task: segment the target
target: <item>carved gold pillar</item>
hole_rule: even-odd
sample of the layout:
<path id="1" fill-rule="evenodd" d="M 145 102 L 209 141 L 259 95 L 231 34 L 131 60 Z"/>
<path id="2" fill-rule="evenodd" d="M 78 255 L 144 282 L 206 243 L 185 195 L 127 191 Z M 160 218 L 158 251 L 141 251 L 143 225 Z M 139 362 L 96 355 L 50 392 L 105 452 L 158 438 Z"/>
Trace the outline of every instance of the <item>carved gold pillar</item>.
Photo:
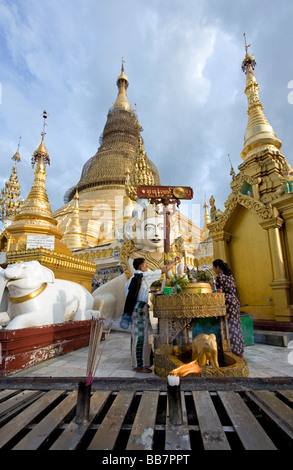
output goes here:
<path id="1" fill-rule="evenodd" d="M 279 217 L 275 217 L 269 221 L 260 224 L 267 231 L 271 257 L 271 261 L 273 273 L 273 279 L 270 286 L 273 290 L 274 302 L 274 309 L 276 321 L 292 321 L 293 317 L 290 305 L 290 290 L 291 284 L 286 277 L 283 251 L 281 242 L 280 231 L 283 224 L 284 220 Z"/>
<path id="2" fill-rule="evenodd" d="M 231 237 L 231 233 L 224 231 L 220 231 L 215 233 L 211 233 L 211 236 L 213 241 L 214 259 L 220 258 L 229 264 L 230 264 L 230 258 L 229 254 L 228 243 Z"/>
<path id="3" fill-rule="evenodd" d="M 293 197 L 288 201 L 284 201 L 281 208 L 282 212 L 282 217 L 284 220 L 285 229 L 284 227 L 284 237 L 285 253 L 284 255 L 287 262 L 288 274 L 292 286 L 293 280 Z"/>

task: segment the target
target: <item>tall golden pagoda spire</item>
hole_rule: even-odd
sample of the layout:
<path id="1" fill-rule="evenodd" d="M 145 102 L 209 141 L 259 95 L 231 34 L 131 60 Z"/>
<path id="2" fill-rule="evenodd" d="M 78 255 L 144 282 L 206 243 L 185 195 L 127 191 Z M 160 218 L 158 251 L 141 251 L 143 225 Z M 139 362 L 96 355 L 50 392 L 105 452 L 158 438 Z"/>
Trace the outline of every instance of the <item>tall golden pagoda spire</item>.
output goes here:
<path id="1" fill-rule="evenodd" d="M 46 175 L 46 164 L 50 164 L 50 159 L 44 142 L 47 113 L 44 110 L 43 114 L 44 122 L 41 142 L 33 154 L 31 160 L 33 168 L 35 167 L 33 184 L 20 212 L 15 218 L 15 220 L 28 219 L 35 219 L 47 221 L 54 225 L 58 225 L 56 221 L 53 217 L 47 194 L 45 185 Z"/>
<path id="2" fill-rule="evenodd" d="M 124 64 L 125 62 L 122 57 L 122 61 L 121 72 L 117 79 L 118 93 L 118 95 L 113 107 L 114 109 L 117 108 L 123 109 L 128 111 L 132 109 L 128 101 L 126 90 L 127 90 L 129 82 L 127 77 L 125 73 L 124 72 Z"/>
<path id="3" fill-rule="evenodd" d="M 2 221 L 6 226 L 9 218 L 11 222 L 13 217 L 21 210 L 22 203 L 19 198 L 20 196 L 20 185 L 18 180 L 17 169 L 17 164 L 21 159 L 19 154 L 19 150 L 21 137 L 20 138 L 18 146 L 16 153 L 13 155 L 12 159 L 15 163 L 8 181 L 5 183 L 5 187 L 2 189 L 0 197 L 0 213 Z"/>
<path id="4" fill-rule="evenodd" d="M 247 95 L 248 103 L 248 122 L 246 132 L 244 138 L 244 146 L 240 156 L 244 159 L 250 156 L 251 150 L 264 145 L 273 145 L 279 150 L 281 149 L 282 143 L 277 137 L 271 125 L 270 125 L 263 112 L 263 107 L 260 101 L 258 92 L 259 87 L 254 74 L 254 69 L 256 65 L 255 57 L 248 52 L 249 45 L 246 44 L 246 37 L 244 33 L 245 41 L 245 46 L 246 52 L 245 57 L 242 63 L 242 69 L 246 76 L 246 83 L 245 94 Z"/>
<path id="5" fill-rule="evenodd" d="M 80 223 L 79 212 L 79 197 L 77 189 L 74 198 L 74 204 L 71 217 L 67 226 L 63 237 L 61 241 L 66 244 L 71 251 L 73 250 L 80 249 L 88 247 L 88 244 L 85 237 Z"/>
<path id="6" fill-rule="evenodd" d="M 128 172 L 126 181 L 125 186 L 126 193 L 129 198 L 135 201 L 137 198 L 137 187 L 143 185 L 156 185 L 154 175 L 151 168 L 147 163 L 146 159 L 146 155 L 143 144 L 142 138 L 139 131 L 140 124 L 137 120 L 138 131 L 137 144 L 135 157 L 131 171 Z"/>

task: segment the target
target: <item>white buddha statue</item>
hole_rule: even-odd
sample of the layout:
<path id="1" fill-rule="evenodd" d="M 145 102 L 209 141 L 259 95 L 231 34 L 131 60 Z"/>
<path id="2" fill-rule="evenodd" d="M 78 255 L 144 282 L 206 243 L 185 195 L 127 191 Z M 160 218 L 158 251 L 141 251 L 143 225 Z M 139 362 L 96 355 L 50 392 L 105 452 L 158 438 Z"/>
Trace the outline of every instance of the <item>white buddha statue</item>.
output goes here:
<path id="1" fill-rule="evenodd" d="M 122 315 L 125 301 L 125 283 L 132 275 L 134 271 L 133 266 L 133 261 L 135 258 L 142 257 L 146 259 L 149 269 L 153 270 L 162 268 L 164 264 L 164 239 L 165 231 L 164 216 L 156 213 L 155 207 L 151 204 L 147 205 L 140 201 L 137 205 L 133 212 L 133 216 L 126 222 L 124 229 L 124 240 L 120 252 L 120 263 L 124 272 L 119 276 L 96 289 L 92 294 L 94 298 L 94 308 L 100 311 L 102 317 L 106 318 L 106 323 L 113 321 L 113 328 L 118 327 L 121 315 Z M 175 246 L 174 242 L 177 232 L 176 225 L 171 216 L 170 239 L 171 247 L 170 254 L 172 258 L 177 254 L 181 254 Z M 169 278 L 173 273 L 168 273 Z M 181 269 L 180 264 L 177 269 Z"/>

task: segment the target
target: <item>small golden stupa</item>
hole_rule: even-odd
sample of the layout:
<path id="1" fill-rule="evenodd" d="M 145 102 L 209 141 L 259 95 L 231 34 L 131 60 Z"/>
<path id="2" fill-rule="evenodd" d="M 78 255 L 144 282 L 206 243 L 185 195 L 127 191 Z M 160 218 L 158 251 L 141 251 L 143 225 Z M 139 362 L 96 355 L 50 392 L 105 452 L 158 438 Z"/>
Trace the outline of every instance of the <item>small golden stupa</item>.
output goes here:
<path id="1" fill-rule="evenodd" d="M 12 159 L 15 163 L 8 181 L 6 181 L 5 186 L 1 191 L 0 198 L 0 215 L 3 225 L 1 228 L 1 234 L 5 229 L 6 227 L 11 224 L 14 216 L 19 212 L 21 208 L 23 203 L 20 199 L 20 184 L 18 180 L 17 165 L 21 160 L 19 152 L 20 143 L 21 137 L 20 138 L 18 146 L 16 153 L 13 155 Z"/>
<path id="2" fill-rule="evenodd" d="M 32 156 L 32 166 L 35 168 L 34 173 L 34 180 L 30 191 L 26 199 L 18 212 L 14 214 L 13 221 L 4 230 L 1 234 L 0 239 L 0 248 L 2 252 L 6 252 L 6 263 L 9 264 L 19 261 L 27 261 L 36 260 L 51 269 L 57 278 L 69 280 L 76 282 L 84 286 L 90 291 L 92 279 L 95 272 L 95 264 L 81 259 L 77 256 L 73 256 L 66 244 L 61 241 L 63 235 L 57 227 L 57 222 L 53 216 L 47 194 L 45 185 L 46 177 L 46 165 L 51 163 L 44 141 L 47 114 L 45 110 L 43 114 L 44 123 L 41 142 L 35 151 Z"/>

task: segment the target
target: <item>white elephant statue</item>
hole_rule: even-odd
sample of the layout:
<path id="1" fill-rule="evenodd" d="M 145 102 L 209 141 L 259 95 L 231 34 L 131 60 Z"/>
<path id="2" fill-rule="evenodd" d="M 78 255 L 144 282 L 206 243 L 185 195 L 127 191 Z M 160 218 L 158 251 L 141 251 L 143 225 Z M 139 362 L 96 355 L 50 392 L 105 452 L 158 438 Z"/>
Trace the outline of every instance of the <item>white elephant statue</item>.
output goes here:
<path id="1" fill-rule="evenodd" d="M 192 342 L 192 361 L 196 360 L 199 366 L 202 368 L 209 364 L 214 368 L 219 368 L 218 359 L 218 354 L 217 343 L 215 334 L 207 334 L 201 333 L 194 338 Z"/>
<path id="2" fill-rule="evenodd" d="M 84 287 L 77 283 L 65 280 L 55 279 L 54 272 L 42 265 L 37 261 L 31 261 L 27 262 L 20 262 L 10 265 L 4 270 L 5 282 L 8 292 L 8 304 L 7 311 L 0 313 L 0 323 L 6 323 L 6 329 L 16 329 L 62 323 L 70 321 L 77 321 L 100 317 L 100 312 L 93 309 L 94 300 L 91 294 Z"/>
<path id="3" fill-rule="evenodd" d="M 8 301 L 8 293 L 6 288 L 6 284 L 5 271 L 4 269 L 0 267 L 0 312 L 5 312 L 7 311 Z"/>

